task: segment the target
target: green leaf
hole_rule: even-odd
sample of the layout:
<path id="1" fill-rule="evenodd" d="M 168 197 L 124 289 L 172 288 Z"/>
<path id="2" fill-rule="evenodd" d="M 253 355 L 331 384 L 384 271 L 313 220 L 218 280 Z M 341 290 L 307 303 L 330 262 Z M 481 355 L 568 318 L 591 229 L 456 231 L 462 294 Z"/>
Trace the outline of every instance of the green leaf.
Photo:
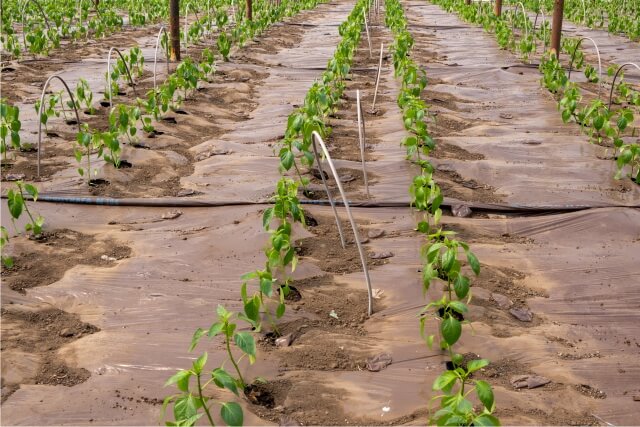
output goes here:
<path id="1" fill-rule="evenodd" d="M 479 399 L 485 407 L 489 410 L 493 410 L 494 400 L 494 395 L 490 384 L 485 381 L 479 380 L 475 381 L 476 391 Z"/>
<path id="2" fill-rule="evenodd" d="M 268 208 L 264 210 L 262 222 L 264 230 L 269 230 L 269 226 L 274 215 L 274 208 Z"/>
<path id="3" fill-rule="evenodd" d="M 455 311 L 459 313 L 464 313 L 468 311 L 468 310 L 467 306 L 463 303 L 459 301 L 450 301 L 449 303 L 449 307 L 450 307 Z"/>
<path id="4" fill-rule="evenodd" d="M 194 333 L 192 339 L 189 349 L 190 353 L 196 347 L 198 343 L 201 338 L 205 333 L 205 332 L 202 328 L 198 328 Z"/>
<path id="5" fill-rule="evenodd" d="M 435 379 L 433 386 L 433 390 L 442 390 L 448 392 L 452 387 L 458 378 L 456 374 L 452 371 L 446 371 Z"/>
<path id="6" fill-rule="evenodd" d="M 279 304 L 278 305 L 276 311 L 276 316 L 278 319 L 282 317 L 284 315 L 286 308 L 285 304 L 281 303 Z"/>
<path id="7" fill-rule="evenodd" d="M 468 362 L 467 367 L 467 371 L 470 373 L 474 372 L 488 365 L 489 365 L 489 361 L 485 359 L 479 359 L 477 360 L 472 360 Z"/>
<path id="8" fill-rule="evenodd" d="M 241 407 L 238 403 L 232 402 L 223 402 L 221 405 L 221 409 L 220 414 L 225 423 L 229 426 L 243 426 L 243 412 Z"/>
<path id="9" fill-rule="evenodd" d="M 214 337 L 215 336 L 221 332 L 224 326 L 225 325 L 221 322 L 217 322 L 213 324 L 212 324 L 208 332 L 208 336 L 210 337 Z"/>
<path id="10" fill-rule="evenodd" d="M 185 370 L 181 370 L 168 379 L 164 386 L 167 386 L 172 384 L 176 384 L 179 389 L 184 392 L 188 392 L 189 386 L 189 380 L 192 375 L 192 372 Z"/>
<path id="11" fill-rule="evenodd" d="M 256 352 L 256 346 L 255 341 L 253 335 L 247 332 L 238 332 L 234 337 L 234 341 L 237 346 L 246 354 L 250 356 L 250 361 L 255 360 Z"/>
<path id="12" fill-rule="evenodd" d="M 206 363 L 208 356 L 207 352 L 206 352 L 200 356 L 197 360 L 193 362 L 193 370 L 197 376 L 198 375 L 202 372 L 202 371 Z"/>
<path id="13" fill-rule="evenodd" d="M 462 329 L 461 324 L 458 320 L 451 316 L 447 316 L 441 323 L 440 327 L 441 333 L 443 337 L 447 344 L 452 345 L 457 342 L 461 335 Z"/>
<path id="14" fill-rule="evenodd" d="M 288 149 L 283 149 L 283 150 L 280 155 L 281 163 L 283 167 L 285 170 L 289 170 L 293 166 L 294 160 L 294 156 L 292 151 Z"/>
<path id="15" fill-rule="evenodd" d="M 458 274 L 454 282 L 454 290 L 457 297 L 461 299 L 465 298 L 468 294 L 470 285 L 469 280 L 467 277 L 461 274 Z"/>
<path id="16" fill-rule="evenodd" d="M 476 275 L 480 275 L 480 263 L 474 253 L 469 250 L 470 251 L 465 251 L 467 256 L 467 259 L 473 271 Z"/>
<path id="17" fill-rule="evenodd" d="M 495 416 L 488 414 L 483 414 L 473 419 L 473 424 L 476 426 L 499 426 L 501 425 L 499 420 Z"/>
<path id="18" fill-rule="evenodd" d="M 222 368 L 216 368 L 212 373 L 212 377 L 216 385 L 221 388 L 225 388 L 231 391 L 238 396 L 237 380 L 233 377 L 226 371 Z"/>

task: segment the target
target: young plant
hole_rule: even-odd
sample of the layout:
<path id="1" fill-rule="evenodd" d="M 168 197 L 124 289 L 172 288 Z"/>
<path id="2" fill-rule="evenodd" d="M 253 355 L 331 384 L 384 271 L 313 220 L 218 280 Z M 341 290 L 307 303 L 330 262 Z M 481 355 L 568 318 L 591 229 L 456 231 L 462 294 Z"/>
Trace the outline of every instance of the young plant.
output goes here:
<path id="1" fill-rule="evenodd" d="M 217 46 L 220 53 L 222 55 L 225 62 L 229 62 L 229 55 L 231 47 L 231 42 L 227 33 L 223 31 L 220 34 L 217 40 Z"/>
<path id="2" fill-rule="evenodd" d="M 9 144 L 16 150 L 21 149 L 21 141 L 19 133 L 21 129 L 21 122 L 19 119 L 19 107 L 10 105 L 3 100 L 0 100 L 0 152 L 4 160 L 6 160 L 6 154 L 8 150 Z"/>
<path id="3" fill-rule="evenodd" d="M 93 94 L 86 80 L 82 78 L 80 78 L 76 86 L 76 90 L 75 92 L 77 101 L 80 105 L 84 105 L 85 110 L 91 115 L 95 114 L 95 109 L 93 106 Z"/>
<path id="4" fill-rule="evenodd" d="M 27 195 L 31 196 L 34 203 L 38 198 L 38 191 L 36 187 L 31 184 L 25 183 L 21 181 L 15 181 L 15 188 L 10 189 L 7 193 L 7 202 L 12 221 L 15 227 L 15 221 L 20 218 L 23 212 L 27 213 L 29 220 L 25 225 L 24 229 L 26 233 L 37 238 L 42 232 L 42 227 L 44 223 L 44 218 L 41 216 L 34 217 L 30 210 L 25 197 Z"/>
<path id="5" fill-rule="evenodd" d="M 238 331 L 238 325 L 236 321 L 241 318 L 239 314 L 230 312 L 222 305 L 217 305 L 217 321 L 206 330 L 198 328 L 193 336 L 190 351 L 193 351 L 199 342 L 205 335 L 211 338 L 222 335 L 228 359 L 231 363 L 235 372 L 235 376 L 226 370 L 223 364 L 205 373 L 205 367 L 207 360 L 206 352 L 193 363 L 191 369 L 179 371 L 166 382 L 165 386 L 176 384 L 180 393 L 165 398 L 163 405 L 163 412 L 169 404 L 173 403 L 173 413 L 175 421 L 166 425 L 192 425 L 205 414 L 210 425 L 215 425 L 211 413 L 211 407 L 215 404 L 220 405 L 220 415 L 228 426 L 241 426 L 243 422 L 243 412 L 239 404 L 235 402 L 214 401 L 205 395 L 206 388 L 212 383 L 219 388 L 229 390 L 237 396 L 244 391 L 247 385 L 243 377 L 238 364 L 242 358 L 247 357 L 252 365 L 255 361 L 256 355 L 256 345 L 253 335 L 249 332 Z M 232 343 L 242 354 L 238 359 L 232 350 Z M 191 384 L 191 378 L 195 378 L 195 385 Z M 248 318 L 245 312 L 242 318 Z"/>

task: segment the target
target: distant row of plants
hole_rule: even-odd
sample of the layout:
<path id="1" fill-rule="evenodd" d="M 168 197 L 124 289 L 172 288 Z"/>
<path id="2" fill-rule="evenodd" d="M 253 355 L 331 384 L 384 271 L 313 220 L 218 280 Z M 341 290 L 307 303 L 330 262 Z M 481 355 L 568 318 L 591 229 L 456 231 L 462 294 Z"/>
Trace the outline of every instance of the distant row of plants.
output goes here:
<path id="1" fill-rule="evenodd" d="M 625 174 L 638 183 L 640 179 L 640 144 L 631 140 L 638 135 L 638 125 L 634 118 L 640 106 L 640 93 L 625 82 L 622 72 L 614 89 L 615 103 L 610 107 L 605 97 L 609 91 L 603 91 L 596 97 L 584 102 L 585 97 L 579 84 L 570 80 L 565 67 L 552 52 L 548 51 L 543 53 L 540 59 L 541 84 L 557 97 L 559 111 L 564 122 L 575 121 L 589 137 L 590 141 L 614 149 L 613 157 L 617 165 L 616 179 L 622 178 Z M 467 5 L 464 1 L 454 0 L 432 0 L 450 12 L 455 11 L 466 21 L 483 26 L 486 31 L 494 33 L 501 48 L 519 51 L 526 61 L 535 50 L 536 37 L 544 41 L 544 46 L 548 46 L 550 30 L 544 26 L 534 31 L 530 16 L 521 8 L 506 11 L 500 16 L 495 16 L 489 4 Z M 561 43 L 562 52 L 570 56 L 575 55 L 571 68 L 583 71 L 586 79 L 593 84 L 601 84 L 596 68 L 586 62 L 579 38 L 563 37 Z M 614 63 L 608 67 L 607 74 L 611 78 L 618 68 Z M 514 32 L 516 28 L 521 31 L 520 42 L 515 41 L 519 38 Z"/>
<path id="2" fill-rule="evenodd" d="M 168 19 L 168 3 L 164 0 L 153 0 L 143 1 L 120 0 L 100 1 L 97 6 L 93 0 L 4 0 L 0 25 L 0 49 L 15 58 L 21 57 L 25 51 L 33 55 L 48 55 L 51 50 L 59 48 L 62 39 L 75 40 L 86 39 L 90 37 L 97 39 L 122 29 L 127 24 L 133 26 L 142 26 Z M 231 4 L 231 0 L 219 0 L 214 4 L 209 0 L 192 0 L 188 2 L 181 2 L 181 14 L 186 13 L 187 6 L 192 14 L 195 10 L 208 12 L 210 8 Z"/>
<path id="3" fill-rule="evenodd" d="M 484 359 L 467 361 L 454 349 L 461 337 L 464 324 L 471 323 L 466 317 L 471 296 L 470 290 L 471 280 L 462 268 L 466 265 L 477 276 L 480 272 L 480 263 L 468 244 L 455 238 L 455 232 L 444 231 L 439 226 L 442 210 L 443 194 L 433 175 L 435 169 L 427 158 L 436 144 L 429 133 L 427 122 L 429 107 L 421 96 L 428 82 L 425 71 L 416 64 L 410 55 L 415 40 L 407 29 L 407 22 L 400 0 L 386 0 L 385 25 L 390 28 L 394 36 L 392 48 L 395 74 L 402 82 L 397 102 L 402 112 L 405 130 L 410 134 L 402 139 L 402 144 L 406 150 L 408 160 L 420 168 L 420 173 L 414 177 L 409 189 L 412 206 L 422 213 L 422 220 L 417 223 L 417 231 L 424 235 L 425 242 L 421 249 L 423 289 L 425 295 L 435 286 L 442 290 L 441 296 L 429 302 L 420 313 L 420 331 L 430 349 L 434 343 L 437 334 L 427 332 L 429 321 L 434 320 L 438 323 L 437 346 L 448 353 L 450 360 L 447 369 L 434 380 L 433 390 L 439 393 L 433 400 L 438 400 L 441 408 L 432 415 L 430 422 L 439 425 L 500 425 L 499 420 L 493 414 L 495 407 L 494 395 L 490 383 L 473 379 L 473 373 L 490 364 Z M 479 409 L 468 396 L 474 391 L 480 405 Z"/>

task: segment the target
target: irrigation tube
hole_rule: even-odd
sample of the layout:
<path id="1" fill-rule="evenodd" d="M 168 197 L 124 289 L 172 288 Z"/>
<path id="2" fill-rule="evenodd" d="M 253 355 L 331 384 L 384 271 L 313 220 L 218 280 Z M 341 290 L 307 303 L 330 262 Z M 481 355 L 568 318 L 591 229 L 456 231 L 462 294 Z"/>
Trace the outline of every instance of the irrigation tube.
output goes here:
<path id="1" fill-rule="evenodd" d="M 154 57 L 153 78 L 154 92 L 157 86 L 156 81 L 156 71 L 157 63 L 158 49 L 160 44 L 162 32 L 166 35 L 168 41 L 168 35 L 166 30 L 164 26 L 162 26 L 159 31 L 156 40 L 155 52 Z M 170 75 L 169 56 L 168 52 L 165 52 L 167 68 L 167 75 Z"/>
<path id="2" fill-rule="evenodd" d="M 379 83 L 381 73 L 381 69 L 383 56 L 383 43 L 381 43 L 379 62 L 377 73 L 375 88 L 373 101 L 371 111 L 369 111 L 373 114 L 375 114 L 375 106 L 376 102 Z"/>
<path id="3" fill-rule="evenodd" d="M 609 100 L 608 107 L 609 111 L 611 109 L 612 99 L 613 94 L 616 80 L 621 70 L 625 67 L 631 65 L 633 66 L 640 71 L 640 67 L 637 64 L 633 63 L 625 63 L 619 67 L 614 76 L 612 83 Z"/>
<path id="4" fill-rule="evenodd" d="M 46 81 L 43 88 L 40 99 L 40 104 L 38 112 L 38 121 L 39 125 L 38 134 L 37 157 L 37 177 L 40 178 L 41 139 L 42 129 L 42 120 L 41 120 L 44 103 L 44 98 L 48 87 L 52 79 L 58 79 L 64 86 L 71 99 L 75 113 L 78 127 L 78 132 L 81 133 L 81 125 L 78 111 L 76 107 L 76 103 L 73 94 L 65 81 L 59 75 L 51 75 Z M 88 176 L 90 176 L 90 148 L 87 155 L 88 161 Z"/>
<path id="5" fill-rule="evenodd" d="M 138 96 L 135 87 L 129 68 L 120 50 L 114 47 L 111 47 L 108 55 L 107 68 L 107 81 L 109 93 L 110 94 L 109 98 L 110 108 L 113 108 L 113 96 L 111 84 L 111 70 L 110 63 L 112 52 L 115 50 L 121 58 L 128 76 L 135 95 Z"/>
<path id="6" fill-rule="evenodd" d="M 320 159 L 317 153 L 316 141 L 320 143 L 322 150 L 332 172 L 342 198 L 346 212 L 353 230 L 355 243 L 356 243 L 361 260 L 366 282 L 368 295 L 368 316 L 371 316 L 373 312 L 373 306 L 372 302 L 373 298 L 372 293 L 372 288 L 369 273 L 365 256 L 360 239 L 356 224 L 351 213 L 351 211 L 340 180 L 335 167 L 332 161 L 329 153 L 320 135 L 314 130 L 312 134 L 313 148 L 319 166 L 320 164 Z"/>
<path id="7" fill-rule="evenodd" d="M 572 67 L 575 57 L 575 55 L 583 40 L 587 40 L 591 41 L 594 46 L 595 47 L 598 59 L 599 74 L 598 97 L 600 94 L 600 90 L 604 83 L 602 80 L 602 69 L 600 53 L 597 45 L 593 39 L 589 37 L 582 37 L 576 44 L 572 54 L 570 64 L 569 63 L 568 79 L 570 80 L 571 75 Z"/>
<path id="8" fill-rule="evenodd" d="M 356 106 L 357 110 L 358 126 L 358 132 L 360 145 L 362 168 L 363 176 L 367 197 L 370 198 L 367 174 L 366 170 L 365 147 L 366 136 L 365 135 L 365 126 L 360 97 L 360 92 L 358 89 L 356 92 L 357 103 Z"/>

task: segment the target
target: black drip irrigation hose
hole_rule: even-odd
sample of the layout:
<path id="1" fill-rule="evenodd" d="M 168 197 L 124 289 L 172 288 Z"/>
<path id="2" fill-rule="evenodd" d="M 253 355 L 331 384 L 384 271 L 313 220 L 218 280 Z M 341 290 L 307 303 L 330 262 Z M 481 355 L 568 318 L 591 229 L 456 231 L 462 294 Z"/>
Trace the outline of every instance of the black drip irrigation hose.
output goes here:
<path id="1" fill-rule="evenodd" d="M 271 205 L 271 201 L 212 201 L 189 199 L 167 198 L 113 198 L 65 196 L 41 194 L 38 197 L 38 202 L 102 206 L 155 207 L 182 207 L 186 208 L 207 207 L 244 206 L 255 205 Z M 607 204 L 595 205 L 584 205 L 538 206 L 468 203 L 446 198 L 441 206 L 445 208 L 463 204 L 476 212 L 493 213 L 536 214 L 547 214 L 567 213 L 596 208 L 625 208 L 640 209 L 640 204 L 634 205 L 613 205 Z M 410 208 L 410 201 L 354 201 L 349 203 L 349 207 L 360 208 Z M 329 200 L 301 200 L 300 204 L 314 206 L 330 206 Z M 344 206 L 344 202 L 335 200 L 335 205 Z M 1 198 L 6 199 L 5 194 Z"/>

